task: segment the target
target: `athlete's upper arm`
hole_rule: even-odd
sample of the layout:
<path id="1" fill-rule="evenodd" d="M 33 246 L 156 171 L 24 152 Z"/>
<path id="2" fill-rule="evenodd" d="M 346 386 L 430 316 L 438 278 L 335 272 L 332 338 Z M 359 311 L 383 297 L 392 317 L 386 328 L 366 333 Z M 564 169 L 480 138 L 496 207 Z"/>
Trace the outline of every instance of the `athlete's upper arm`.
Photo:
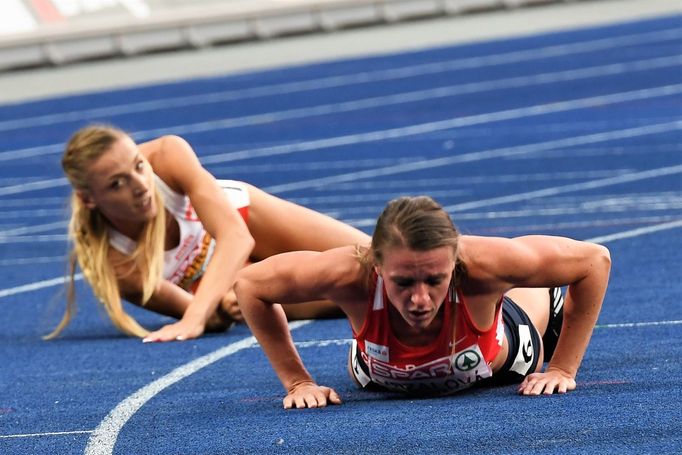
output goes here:
<path id="1" fill-rule="evenodd" d="M 323 252 L 299 251 L 279 254 L 244 268 L 239 272 L 235 288 L 240 304 L 248 297 L 271 303 L 299 303 L 323 299 L 329 299 L 342 305 L 348 294 L 353 291 L 359 274 L 359 264 L 353 255 L 354 247 L 343 247 Z"/>
<path id="2" fill-rule="evenodd" d="M 484 264 L 491 274 L 507 282 L 513 287 L 540 287 L 563 286 L 577 281 L 596 270 L 608 269 L 610 262 L 609 251 L 604 247 L 597 244 L 555 236 L 532 235 L 511 239 L 493 238 L 481 240 L 482 246 L 476 250 L 477 257 L 485 257 Z"/>
<path id="3" fill-rule="evenodd" d="M 206 229 L 213 237 L 217 238 L 230 227 L 241 226 L 245 229 L 245 224 L 224 193 L 213 176 L 203 167 L 190 145 L 183 139 L 177 136 L 165 136 L 155 141 L 155 149 L 150 158 L 153 167 L 164 181 L 173 189 L 188 196 L 198 216 Z"/>

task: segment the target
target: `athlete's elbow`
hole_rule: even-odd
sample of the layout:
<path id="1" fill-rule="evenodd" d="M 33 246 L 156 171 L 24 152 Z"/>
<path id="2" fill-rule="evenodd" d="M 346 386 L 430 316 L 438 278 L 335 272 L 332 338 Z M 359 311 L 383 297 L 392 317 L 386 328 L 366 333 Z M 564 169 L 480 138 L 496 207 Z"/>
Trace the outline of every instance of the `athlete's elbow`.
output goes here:
<path id="1" fill-rule="evenodd" d="M 253 273 L 254 267 L 253 265 L 240 269 L 235 278 L 233 289 L 237 298 L 238 303 L 254 300 L 254 298 L 258 298 L 257 293 L 259 287 L 258 280 L 258 276 Z"/>
<path id="2" fill-rule="evenodd" d="M 598 267 L 603 271 L 608 274 L 610 271 L 612 262 L 610 252 L 606 246 L 598 244 L 595 244 L 595 252 L 594 257 L 596 261 Z"/>
<path id="3" fill-rule="evenodd" d="M 248 229 L 245 224 L 239 224 L 235 223 L 234 225 L 226 226 L 216 232 L 215 233 L 215 239 L 217 243 L 228 245 L 232 255 L 240 253 L 244 256 L 244 260 L 247 260 L 255 246 L 255 240 Z"/>

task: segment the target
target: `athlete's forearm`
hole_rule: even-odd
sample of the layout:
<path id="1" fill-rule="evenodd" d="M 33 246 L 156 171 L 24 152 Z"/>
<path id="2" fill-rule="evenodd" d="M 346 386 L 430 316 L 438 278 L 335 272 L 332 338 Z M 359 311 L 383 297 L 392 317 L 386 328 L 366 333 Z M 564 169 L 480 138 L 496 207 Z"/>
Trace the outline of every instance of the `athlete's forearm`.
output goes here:
<path id="1" fill-rule="evenodd" d="M 555 352 L 547 368 L 557 368 L 575 377 L 590 340 L 592 332 L 597 321 L 607 287 L 610 269 L 610 258 L 607 250 L 603 249 L 593 257 L 590 266 L 590 273 L 576 282 L 569 285 L 564 308 L 564 318 L 561 332 Z"/>
<path id="2" fill-rule="evenodd" d="M 222 299 L 232 288 L 238 272 L 245 264 L 253 248 L 253 239 L 247 233 L 241 238 L 237 236 L 233 237 L 229 243 L 220 239 L 216 240 L 214 253 L 207 267 L 191 304 L 183 317 L 190 318 L 195 318 L 205 323 L 215 312 Z"/>
<path id="3" fill-rule="evenodd" d="M 235 289 L 240 309 L 245 321 L 258 341 L 269 360 L 274 370 L 284 387 L 288 391 L 298 384 L 305 382 L 314 382 L 311 376 L 307 371 L 296 349 L 288 327 L 287 319 L 281 305 L 268 303 L 253 296 L 253 289 L 248 289 L 250 285 L 239 279 L 236 284 Z"/>

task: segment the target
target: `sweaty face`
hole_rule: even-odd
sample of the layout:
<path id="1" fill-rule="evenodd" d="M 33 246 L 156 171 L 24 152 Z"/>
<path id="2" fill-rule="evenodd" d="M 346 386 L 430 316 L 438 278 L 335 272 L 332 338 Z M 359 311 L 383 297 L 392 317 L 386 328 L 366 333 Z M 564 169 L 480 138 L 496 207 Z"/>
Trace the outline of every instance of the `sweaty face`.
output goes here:
<path id="1" fill-rule="evenodd" d="M 147 160 L 142 156 L 134 142 L 129 137 L 125 136 L 117 140 L 101 157 L 89 164 L 87 181 L 88 189 L 79 191 L 80 196 L 87 207 L 92 209 L 97 208 L 112 224 L 117 230 L 130 237 L 134 238 L 138 235 L 145 223 L 155 216 L 157 209 L 154 194 L 153 172 Z"/>
<path id="2" fill-rule="evenodd" d="M 383 278 L 388 296 L 394 307 L 410 327 L 417 329 L 427 328 L 435 318 L 447 294 L 455 264 L 454 253 L 451 247 L 446 246 L 426 251 L 415 251 L 402 247 L 392 248 L 384 252 L 383 264 L 376 267 L 377 272 Z"/>

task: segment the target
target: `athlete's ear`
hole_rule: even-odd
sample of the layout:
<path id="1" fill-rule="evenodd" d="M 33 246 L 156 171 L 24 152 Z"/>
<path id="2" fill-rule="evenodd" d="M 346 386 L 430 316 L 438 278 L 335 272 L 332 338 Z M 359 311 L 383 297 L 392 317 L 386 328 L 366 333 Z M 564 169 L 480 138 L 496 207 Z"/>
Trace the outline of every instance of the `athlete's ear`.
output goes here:
<path id="1" fill-rule="evenodd" d="M 90 193 L 86 190 L 76 190 L 76 194 L 77 196 L 82 202 L 85 207 L 91 210 L 92 210 L 97 207 Z"/>
<path id="2" fill-rule="evenodd" d="M 374 269 L 375 273 L 379 276 L 381 276 L 381 266 L 379 265 L 374 265 Z"/>

